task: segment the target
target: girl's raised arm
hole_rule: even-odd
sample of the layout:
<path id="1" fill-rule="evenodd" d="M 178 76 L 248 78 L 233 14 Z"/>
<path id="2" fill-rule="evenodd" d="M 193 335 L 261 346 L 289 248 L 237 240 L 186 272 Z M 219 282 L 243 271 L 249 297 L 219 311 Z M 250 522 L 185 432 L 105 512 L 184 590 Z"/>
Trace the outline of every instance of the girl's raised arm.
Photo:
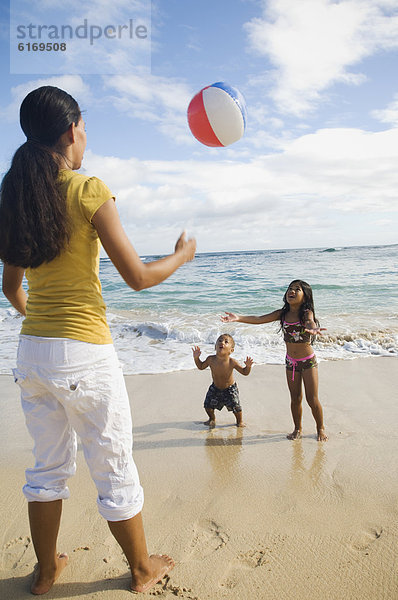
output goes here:
<path id="1" fill-rule="evenodd" d="M 225 315 L 221 316 L 221 321 L 226 322 L 239 322 L 249 324 L 262 324 L 271 322 L 275 321 L 280 320 L 281 308 L 270 313 L 260 316 L 248 316 L 238 315 L 234 313 L 226 312 L 225 311 Z"/>
<path id="2" fill-rule="evenodd" d="M 174 253 L 155 261 L 148 263 L 143 263 L 128 238 L 120 221 L 114 200 L 110 199 L 99 208 L 92 219 L 92 223 L 96 229 L 104 249 L 126 283 L 132 288 L 137 291 L 157 285 L 166 279 L 186 262 L 190 261 L 194 258 L 197 242 L 193 239 L 186 240 L 184 231 L 176 242 Z"/>

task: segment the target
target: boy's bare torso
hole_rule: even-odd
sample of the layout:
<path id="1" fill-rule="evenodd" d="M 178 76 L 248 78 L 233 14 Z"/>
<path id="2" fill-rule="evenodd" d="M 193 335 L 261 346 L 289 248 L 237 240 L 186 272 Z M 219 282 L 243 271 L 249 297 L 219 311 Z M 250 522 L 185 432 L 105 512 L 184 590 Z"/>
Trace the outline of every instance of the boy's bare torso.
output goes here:
<path id="1" fill-rule="evenodd" d="M 231 357 L 222 358 L 216 355 L 212 355 L 208 357 L 209 365 L 212 375 L 214 385 L 219 389 L 225 389 L 231 386 L 234 382 L 233 371 L 237 362 Z"/>

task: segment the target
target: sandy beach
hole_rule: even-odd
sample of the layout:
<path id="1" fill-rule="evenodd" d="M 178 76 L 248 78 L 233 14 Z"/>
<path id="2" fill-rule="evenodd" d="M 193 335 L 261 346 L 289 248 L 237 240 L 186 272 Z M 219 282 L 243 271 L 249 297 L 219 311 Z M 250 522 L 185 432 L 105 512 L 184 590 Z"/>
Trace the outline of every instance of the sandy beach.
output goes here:
<path id="1" fill-rule="evenodd" d="M 168 552 L 176 561 L 176 568 L 147 597 L 220 600 L 295 599 L 367 600 L 398 599 L 398 443 L 397 362 L 395 358 L 364 358 L 320 363 L 320 395 L 330 440 L 324 444 L 316 442 L 314 421 L 307 405 L 304 409 L 304 438 L 290 443 L 285 435 L 293 429 L 283 366 L 254 366 L 249 378 L 237 375 L 246 429 L 237 429 L 232 415 L 223 410 L 213 431 L 204 426 L 203 398 L 210 383 L 210 373 L 195 370 L 155 375 L 126 376 L 133 414 L 135 442 L 134 454 L 145 492 L 144 522 L 150 552 Z M 71 498 L 65 502 L 58 550 L 68 552 L 71 563 L 46 598 L 120 600 L 131 598 L 127 565 L 104 520 L 96 513 L 96 492 L 79 449 L 77 474 L 70 482 Z M 0 470 L 3 489 L 0 499 L 1 553 L 0 597 L 5 600 L 22 600 L 32 598 L 28 590 L 35 559 L 28 526 L 26 503 L 21 491 L 24 480 L 24 469 L 32 464 L 30 439 L 26 431 L 19 401 L 19 391 L 11 376 L 1 375 L 1 443 Z"/>

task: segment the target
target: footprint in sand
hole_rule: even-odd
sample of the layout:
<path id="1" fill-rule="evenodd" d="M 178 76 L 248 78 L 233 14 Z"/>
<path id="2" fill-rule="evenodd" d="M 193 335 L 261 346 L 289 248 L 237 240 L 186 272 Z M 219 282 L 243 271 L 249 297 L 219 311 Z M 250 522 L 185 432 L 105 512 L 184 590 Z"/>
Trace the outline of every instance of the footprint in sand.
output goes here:
<path id="1" fill-rule="evenodd" d="M 357 538 L 352 542 L 352 546 L 355 550 L 362 551 L 368 550 L 373 543 L 380 538 L 383 532 L 383 527 L 375 527 L 369 531 L 358 534 Z"/>
<path id="2" fill-rule="evenodd" d="M 227 569 L 221 582 L 220 581 L 220 586 L 227 589 L 232 589 L 238 585 L 238 583 L 242 581 L 242 577 L 239 571 L 249 571 L 259 567 L 266 566 L 269 562 L 269 549 L 265 549 L 263 550 L 255 550 L 240 554 L 236 559 L 232 561 Z"/>
<path id="3" fill-rule="evenodd" d="M 226 533 L 222 531 L 220 526 L 212 520 L 205 520 L 193 525 L 192 535 L 192 539 L 188 548 L 185 554 L 184 561 L 192 559 L 195 555 L 199 558 L 204 558 L 212 554 L 224 546 L 225 546 L 229 539 L 229 537 Z"/>
<path id="4" fill-rule="evenodd" d="M 200 598 L 193 593 L 191 589 L 183 586 L 174 585 L 170 582 L 170 578 L 168 576 L 157 586 L 161 585 L 161 588 L 151 590 L 151 595 L 163 595 L 163 592 L 170 592 L 172 595 L 184 600 L 200 600 Z"/>
<path id="5" fill-rule="evenodd" d="M 266 547 L 254 549 L 244 553 L 240 553 L 235 560 L 231 561 L 219 585 L 224 588 L 229 589 L 235 588 L 242 580 L 241 571 L 252 571 L 258 568 L 261 568 L 271 570 L 272 553 L 278 543 L 283 542 L 285 538 L 283 537 L 276 539 Z"/>
<path id="6" fill-rule="evenodd" d="M 26 536 L 21 536 L 12 540 L 11 540 L 3 546 L 3 564 L 6 569 L 15 569 L 20 566 L 27 551 L 31 544 L 31 539 Z"/>

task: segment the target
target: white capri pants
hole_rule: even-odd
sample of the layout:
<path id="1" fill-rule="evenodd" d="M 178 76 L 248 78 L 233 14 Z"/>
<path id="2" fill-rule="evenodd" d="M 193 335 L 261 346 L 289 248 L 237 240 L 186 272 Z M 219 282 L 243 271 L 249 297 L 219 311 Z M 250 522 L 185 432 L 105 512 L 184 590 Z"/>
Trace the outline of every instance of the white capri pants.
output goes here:
<path id="1" fill-rule="evenodd" d="M 97 504 L 100 514 L 108 521 L 126 520 L 141 512 L 143 504 L 143 492 L 132 454 L 132 423 L 129 401 L 121 368 L 113 344 L 99 345 L 65 338 L 49 338 L 21 335 L 18 349 L 17 368 L 13 370 L 14 377 L 21 389 L 21 400 L 28 430 L 34 441 L 35 467 L 26 470 L 26 484 L 22 490 L 28 501 L 47 502 L 70 497 L 67 481 L 76 471 L 77 434 L 81 441 L 85 458 L 98 492 Z"/>

